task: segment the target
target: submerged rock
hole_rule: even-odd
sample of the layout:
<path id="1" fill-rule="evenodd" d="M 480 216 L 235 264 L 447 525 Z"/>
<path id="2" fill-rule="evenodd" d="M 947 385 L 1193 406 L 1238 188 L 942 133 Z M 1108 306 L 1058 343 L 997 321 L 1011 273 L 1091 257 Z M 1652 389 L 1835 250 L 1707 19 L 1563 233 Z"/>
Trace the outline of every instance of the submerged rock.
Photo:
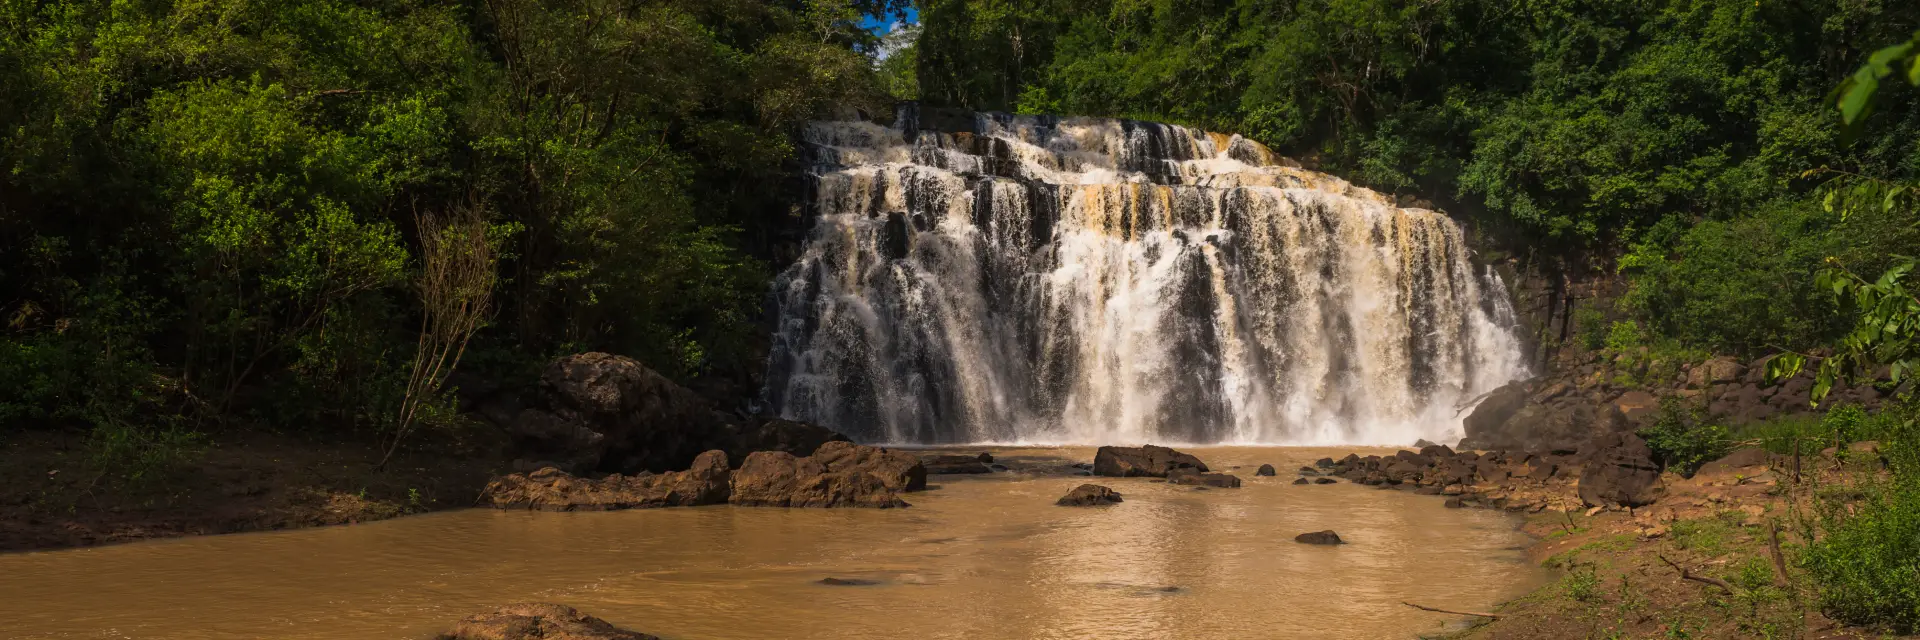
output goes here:
<path id="1" fill-rule="evenodd" d="M 1332 478 L 1324 477 L 1313 479 L 1313 483 L 1319 485 L 1334 484 L 1338 482 L 1338 481 Z"/>
<path id="2" fill-rule="evenodd" d="M 1339 545 L 1345 543 L 1333 530 L 1324 530 L 1324 531 L 1305 533 L 1297 535 L 1294 539 L 1298 543 L 1318 545 Z"/>
<path id="3" fill-rule="evenodd" d="M 827 577 L 816 582 L 819 584 L 833 586 L 873 586 L 881 583 L 875 580 L 856 578 L 849 578 Z"/>
<path id="4" fill-rule="evenodd" d="M 1306 485 L 1311 484 L 1307 478 L 1301 477 L 1292 482 L 1292 484 L 1297 485 Z"/>
<path id="5" fill-rule="evenodd" d="M 1101 485 L 1083 484 L 1071 491 L 1056 502 L 1057 506 L 1095 506 L 1119 503 L 1123 501 L 1121 494 Z"/>
<path id="6" fill-rule="evenodd" d="M 1146 445 L 1142 447 L 1126 447 L 1104 446 L 1098 449 L 1092 470 L 1094 475 L 1113 477 L 1167 477 L 1170 472 L 1179 469 L 1189 469 L 1199 472 L 1206 472 L 1210 470 L 1206 464 L 1194 456 L 1164 447 Z"/>
<path id="7" fill-rule="evenodd" d="M 468 616 L 460 621 L 450 630 L 438 636 L 436 640 L 661 640 L 656 636 L 620 629 L 607 622 L 562 605 L 545 603 L 521 603 L 501 607 L 491 612 Z"/>
<path id="8" fill-rule="evenodd" d="M 988 473 L 993 470 L 989 465 L 990 457 L 983 454 L 979 456 L 957 455 L 946 454 L 934 456 L 923 461 L 928 474 L 933 475 L 960 474 L 979 474 Z M 982 457 L 987 457 L 983 462 Z"/>
<path id="9" fill-rule="evenodd" d="M 1239 488 L 1243 482 L 1235 475 L 1214 473 L 1202 473 L 1188 469 L 1176 469 L 1167 476 L 1170 483 L 1178 485 L 1196 485 L 1219 488 Z"/>

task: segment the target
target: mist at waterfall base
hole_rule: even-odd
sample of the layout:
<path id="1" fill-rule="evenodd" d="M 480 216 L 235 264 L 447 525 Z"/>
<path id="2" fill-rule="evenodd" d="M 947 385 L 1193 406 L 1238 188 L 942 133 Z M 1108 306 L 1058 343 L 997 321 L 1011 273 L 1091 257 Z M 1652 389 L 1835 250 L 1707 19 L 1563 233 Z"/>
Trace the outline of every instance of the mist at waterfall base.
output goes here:
<path id="1" fill-rule="evenodd" d="M 1247 139 L 1168 125 L 1120 120 L 978 114 L 965 126 L 921 127 L 921 112 L 908 105 L 890 126 L 861 121 L 812 123 L 806 131 L 815 219 L 801 257 L 776 280 L 772 293 L 778 316 L 763 402 L 785 418 L 821 423 L 870 443 L 1406 445 L 1418 439 L 1457 442 L 1463 417 L 1483 393 L 1527 374 L 1508 296 L 1491 268 L 1472 265 L 1461 227 L 1439 212 L 1395 206 L 1391 198 L 1294 164 Z"/>

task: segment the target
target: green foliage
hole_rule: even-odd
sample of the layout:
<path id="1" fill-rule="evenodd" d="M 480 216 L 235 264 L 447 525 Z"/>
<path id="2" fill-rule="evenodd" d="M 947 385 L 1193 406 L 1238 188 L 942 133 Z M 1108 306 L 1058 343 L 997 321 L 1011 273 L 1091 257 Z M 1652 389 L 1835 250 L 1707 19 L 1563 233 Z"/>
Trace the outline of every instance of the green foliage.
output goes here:
<path id="1" fill-rule="evenodd" d="M 1815 526 L 1818 533 L 1805 551 L 1804 564 L 1819 586 L 1822 604 L 1829 616 L 1853 624 L 1881 624 L 1903 634 L 1920 630 L 1920 431 L 1910 419 L 1894 431 L 1882 435 L 1881 451 L 1888 461 L 1888 474 L 1885 478 L 1863 477 L 1861 490 L 1820 500 Z"/>
<path id="2" fill-rule="evenodd" d="M 1726 454 L 1730 446 L 1726 427 L 1710 419 L 1697 409 L 1687 407 L 1680 398 L 1667 398 L 1662 401 L 1660 413 L 1654 424 L 1641 430 L 1639 434 L 1652 450 L 1654 457 L 1663 467 L 1689 477 L 1702 465 Z"/>
<path id="3" fill-rule="evenodd" d="M 242 422 L 379 429 L 392 420 L 404 392 L 422 310 L 412 285 L 421 260 L 416 218 L 461 207 L 485 212 L 501 253 L 498 312 L 473 345 L 476 365 L 517 372 L 567 349 L 600 349 L 634 355 L 673 376 L 753 370 L 753 322 L 767 269 L 753 256 L 790 224 L 782 179 L 798 124 L 839 104 L 873 108 L 886 96 L 869 55 L 879 41 L 856 24 L 862 14 L 897 14 L 902 0 L 682 0 L 449 3 L 317 0 L 115 3 L 87 1 L 0 3 L 0 223 L 0 423 L 0 427 L 71 426 L 93 429 L 102 456 L 183 448 L 176 417 L 200 428 Z M 910 46 L 891 68 L 913 70 Z M 895 73 L 892 89 L 918 84 Z"/>
<path id="4" fill-rule="evenodd" d="M 1616 321 L 1611 324 L 1605 339 L 1605 346 L 1607 350 L 1617 353 L 1624 353 L 1644 346 L 1646 339 L 1638 324 L 1632 321 Z"/>
<path id="5" fill-rule="evenodd" d="M 1583 602 L 1593 601 L 1600 596 L 1600 580 L 1596 570 L 1591 564 L 1581 564 L 1572 568 L 1562 580 L 1562 586 L 1567 596 L 1575 600 Z"/>
<path id="6" fill-rule="evenodd" d="M 1819 164 L 1910 173 L 1920 114 L 1884 111 L 1873 117 L 1886 128 L 1868 144 L 1846 148 L 1838 123 L 1820 116 L 1845 62 L 1867 58 L 1866 46 L 1904 38 L 1920 25 L 1920 8 L 1908 2 L 1807 0 L 1755 4 L 1709 0 L 1570 1 L 1520 4 L 1490 0 L 1380 0 L 1007 2 L 1003 0 L 939 0 L 923 3 L 921 70 L 926 99 L 940 104 L 1155 119 L 1241 133 L 1375 188 L 1449 198 L 1497 227 L 1514 229 L 1550 248 L 1618 247 L 1671 214 L 1728 221 L 1770 201 L 1803 193 L 1792 176 Z"/>
<path id="7" fill-rule="evenodd" d="M 1575 309 L 1573 317 L 1577 340 L 1580 346 L 1590 351 L 1596 351 L 1606 347 L 1608 324 L 1607 316 L 1604 310 L 1590 303 L 1584 303 Z"/>

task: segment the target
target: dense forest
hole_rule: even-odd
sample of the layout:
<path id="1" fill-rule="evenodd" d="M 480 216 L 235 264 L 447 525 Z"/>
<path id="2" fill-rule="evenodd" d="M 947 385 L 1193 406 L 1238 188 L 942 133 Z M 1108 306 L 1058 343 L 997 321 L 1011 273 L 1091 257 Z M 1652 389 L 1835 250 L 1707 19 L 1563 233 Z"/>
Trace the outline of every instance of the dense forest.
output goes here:
<path id="1" fill-rule="evenodd" d="M 788 221 L 791 196 L 782 190 L 798 124 L 837 107 L 886 104 L 869 63 L 877 38 L 859 26 L 860 16 L 895 11 L 899 1 L 530 1 L 55 2 L 6 0 L 0 11 L 0 391 L 0 426 L 93 426 L 106 447 L 136 454 L 225 425 L 276 425 L 293 429 L 380 432 L 433 418 L 450 364 L 510 377 L 559 354 L 594 348 L 633 355 L 678 378 L 747 359 L 768 270 L 752 250 Z"/>

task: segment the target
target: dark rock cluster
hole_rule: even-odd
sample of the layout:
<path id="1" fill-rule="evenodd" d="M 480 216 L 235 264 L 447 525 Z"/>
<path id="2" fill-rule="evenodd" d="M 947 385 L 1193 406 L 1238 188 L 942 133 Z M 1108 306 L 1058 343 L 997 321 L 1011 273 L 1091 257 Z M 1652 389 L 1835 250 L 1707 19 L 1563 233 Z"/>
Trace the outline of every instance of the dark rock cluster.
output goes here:
<path id="1" fill-rule="evenodd" d="M 1578 450 L 1537 453 L 1456 451 L 1446 446 L 1428 446 L 1417 452 L 1404 450 L 1389 456 L 1349 456 L 1333 463 L 1330 473 L 1360 484 L 1404 488 L 1458 497 L 1462 506 L 1475 505 L 1528 510 L 1552 507 L 1570 510 L 1582 505 L 1562 504 L 1577 483 L 1579 499 L 1586 506 L 1635 507 L 1653 503 L 1662 493 L 1660 471 L 1644 441 L 1630 433 L 1614 433 L 1585 441 Z"/>
<path id="2" fill-rule="evenodd" d="M 646 471 L 632 476 L 613 474 L 597 479 L 577 477 L 553 467 L 495 478 L 483 493 L 484 499 L 497 508 L 571 511 L 731 504 L 743 506 L 891 508 L 909 506 L 899 494 L 926 488 L 926 469 L 914 455 L 835 440 L 820 446 L 811 456 L 798 457 L 783 451 L 763 451 L 750 454 L 738 470 L 728 469 L 726 452 L 714 450 L 699 455 L 689 470 L 656 474 Z"/>
<path id="3" fill-rule="evenodd" d="M 1106 486 L 1090 484 L 1082 484 L 1061 498 L 1055 503 L 1059 506 L 1098 506 L 1122 502 L 1122 495 Z"/>
<path id="4" fill-rule="evenodd" d="M 1766 379 L 1766 358 L 1747 363 L 1723 356 L 1696 363 L 1662 363 L 1643 355 L 1607 361 L 1596 354 L 1585 354 L 1546 377 L 1511 383 L 1484 396 L 1464 422 L 1463 448 L 1483 450 L 1572 451 L 1592 439 L 1649 426 L 1658 416 L 1662 399 L 1673 398 L 1704 409 L 1735 424 L 1757 422 L 1778 415 L 1810 411 L 1811 374 L 1805 373 L 1781 382 Z M 1888 394 L 1870 385 L 1839 384 L 1827 401 L 1872 406 Z"/>
<path id="5" fill-rule="evenodd" d="M 490 612 L 472 615 L 463 619 L 447 632 L 437 636 L 437 640 L 660 640 L 657 636 L 620 629 L 605 621 L 582 613 L 570 607 L 545 603 L 521 603 L 504 606 Z"/>
<path id="6" fill-rule="evenodd" d="M 1196 457 L 1165 447 L 1146 445 L 1141 447 L 1102 446 L 1097 451 L 1092 470 L 1093 475 L 1112 477 L 1168 477 L 1170 473 L 1179 470 L 1188 470 L 1201 473 L 1210 471 L 1206 464 Z"/>
<path id="7" fill-rule="evenodd" d="M 583 353 L 560 358 L 549 365 L 534 388 L 518 394 L 500 391 L 472 394 L 465 402 L 474 413 L 499 426 L 508 434 L 518 459 L 514 465 L 525 472 L 550 467 L 574 474 L 597 472 L 632 473 L 647 471 L 657 473 L 683 468 L 704 452 L 718 449 L 737 461 L 756 451 L 784 451 L 804 455 L 826 442 L 846 439 L 825 427 L 780 419 L 745 417 L 720 410 L 699 394 L 678 385 L 630 358 L 602 353 Z"/>

